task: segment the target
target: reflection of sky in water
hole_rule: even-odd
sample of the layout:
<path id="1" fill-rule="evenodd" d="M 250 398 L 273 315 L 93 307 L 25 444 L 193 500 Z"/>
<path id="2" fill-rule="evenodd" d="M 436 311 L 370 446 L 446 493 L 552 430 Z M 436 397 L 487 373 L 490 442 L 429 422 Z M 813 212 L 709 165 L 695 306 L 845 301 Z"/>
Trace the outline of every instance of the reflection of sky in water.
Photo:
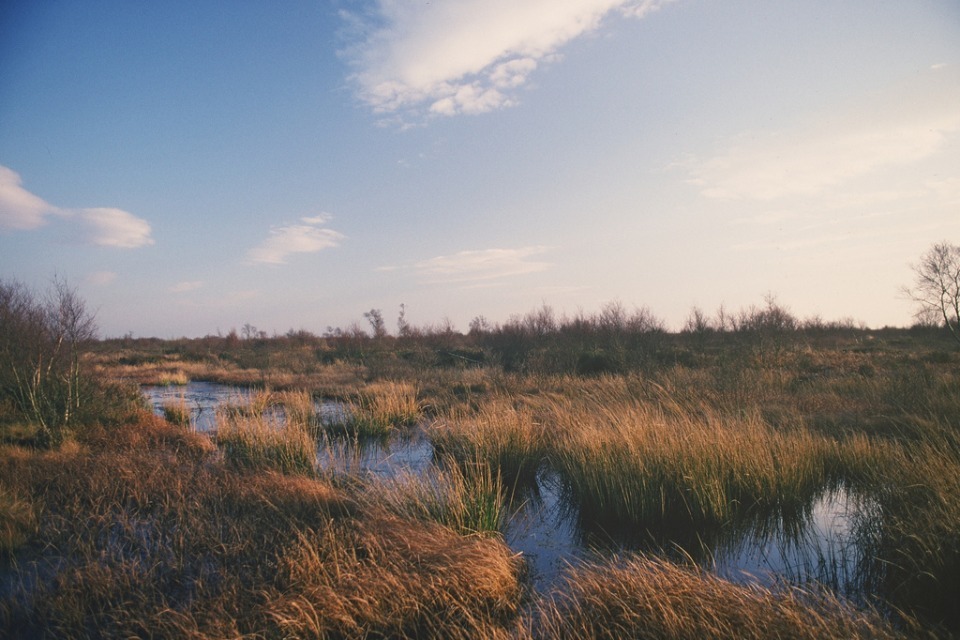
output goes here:
<path id="1" fill-rule="evenodd" d="M 825 492 L 807 509 L 799 520 L 786 526 L 782 520 L 766 520 L 739 530 L 735 537 L 709 547 L 706 562 L 720 576 L 735 581 L 768 584 L 785 579 L 795 583 L 817 579 L 844 591 L 854 583 L 858 564 L 863 558 L 854 541 L 856 516 L 870 506 L 850 493 L 841 489 Z M 601 545 L 602 549 L 586 550 L 582 541 L 586 539 L 577 522 L 577 514 L 564 502 L 558 478 L 542 473 L 536 486 L 517 496 L 511 509 L 513 514 L 503 529 L 506 542 L 526 559 L 533 587 L 543 591 L 556 584 L 567 566 L 583 557 L 635 550 L 653 552 L 651 548 L 613 538 Z M 433 447 L 420 428 L 379 441 L 362 441 L 346 437 L 322 437 L 318 443 L 318 463 L 322 468 L 338 472 L 390 477 L 402 473 L 423 473 L 433 465 Z M 183 400 L 191 410 L 191 422 L 199 432 L 214 432 L 216 407 L 226 403 L 242 403 L 249 399 L 250 391 L 237 387 L 204 382 L 192 382 L 184 386 L 143 387 L 143 392 L 158 414 L 162 415 L 163 403 Z M 322 421 L 342 422 L 347 408 L 338 402 L 319 402 L 316 408 Z M 701 557 L 703 550 L 688 550 Z"/>
<path id="2" fill-rule="evenodd" d="M 734 581 L 756 581 L 768 585 L 778 580 L 786 579 L 792 582 L 819 581 L 836 587 L 844 591 L 855 583 L 855 573 L 863 554 L 856 544 L 856 522 L 866 505 L 853 493 L 843 489 L 825 492 L 813 504 L 807 518 L 797 527 L 786 533 L 781 522 L 762 529 L 756 528 L 735 543 L 715 552 L 716 573 Z"/>
<path id="3" fill-rule="evenodd" d="M 187 385 L 143 386 L 142 391 L 158 416 L 163 414 L 163 404 L 168 403 L 175 403 L 183 400 L 191 412 L 191 424 L 199 432 L 210 432 L 215 430 L 216 409 L 221 405 L 231 403 L 245 403 L 249 398 L 251 392 L 245 388 L 206 382 L 191 382 Z"/>

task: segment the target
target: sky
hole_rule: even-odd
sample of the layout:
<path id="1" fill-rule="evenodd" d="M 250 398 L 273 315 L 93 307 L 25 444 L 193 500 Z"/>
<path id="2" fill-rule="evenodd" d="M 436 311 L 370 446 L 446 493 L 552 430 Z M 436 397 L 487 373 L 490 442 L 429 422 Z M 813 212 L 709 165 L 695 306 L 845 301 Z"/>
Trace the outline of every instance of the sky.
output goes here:
<path id="1" fill-rule="evenodd" d="M 466 329 L 478 315 L 496 324 L 546 305 L 560 315 L 593 314 L 610 302 L 648 310 L 677 330 L 695 306 L 710 314 L 759 306 L 769 294 L 800 318 L 851 319 L 872 327 L 910 325 L 914 306 L 900 291 L 913 280 L 911 266 L 935 242 L 960 243 L 960 3 L 955 0 L 460 0 L 202 1 L 8 0 L 0 5 L 0 277 L 44 291 L 56 276 L 79 290 L 104 336 L 190 337 L 229 332 L 249 324 L 269 334 L 365 325 L 363 312 L 380 308 L 392 332 L 401 304 L 411 324 Z"/>

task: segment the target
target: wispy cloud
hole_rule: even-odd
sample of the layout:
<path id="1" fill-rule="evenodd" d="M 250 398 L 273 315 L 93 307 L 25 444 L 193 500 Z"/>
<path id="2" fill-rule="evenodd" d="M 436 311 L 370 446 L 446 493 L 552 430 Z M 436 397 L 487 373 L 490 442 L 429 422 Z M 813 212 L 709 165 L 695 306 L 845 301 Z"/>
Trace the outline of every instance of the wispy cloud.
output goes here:
<path id="1" fill-rule="evenodd" d="M 96 245 L 123 248 L 135 248 L 153 244 L 150 225 L 145 221 L 123 210 L 114 208 L 88 208 L 73 211 L 87 229 L 87 238 L 89 242 Z"/>
<path id="2" fill-rule="evenodd" d="M 85 228 L 81 237 L 91 244 L 110 247 L 133 248 L 154 244 L 149 223 L 123 210 L 115 208 L 62 208 L 51 204 L 23 188 L 19 173 L 0 165 L 0 229 L 17 230 L 29 230 L 41 227 L 54 215 L 60 218 L 78 222 Z"/>
<path id="3" fill-rule="evenodd" d="M 285 264 L 290 255 L 300 253 L 312 253 L 338 246 L 345 236 L 337 231 L 324 227 L 330 218 L 326 213 L 315 216 L 304 217 L 296 224 L 275 227 L 271 229 L 268 237 L 258 246 L 248 251 L 248 257 L 251 262 L 261 264 Z"/>
<path id="4" fill-rule="evenodd" d="M 421 279 L 433 283 L 487 283 L 511 277 L 544 271 L 552 267 L 553 263 L 531 259 L 548 251 L 549 247 L 539 246 L 530 246 L 514 249 L 491 249 L 462 251 L 451 255 L 439 256 L 414 263 L 411 268 Z"/>
<path id="5" fill-rule="evenodd" d="M 57 208 L 23 188 L 21 178 L 18 173 L 4 166 L 0 166 L 0 229 L 21 230 L 35 229 L 45 224 L 47 215 L 55 212 Z"/>
<path id="6" fill-rule="evenodd" d="M 597 29 L 605 17 L 612 13 L 637 18 L 645 16 L 671 0 L 465 0 L 415 3 L 398 0 L 379 0 L 376 12 L 378 27 L 369 29 L 359 45 L 346 52 L 358 70 L 353 76 L 360 98 L 375 111 L 381 113 L 413 112 L 448 116 L 481 113 L 516 104 L 516 88 L 526 84 L 531 74 L 542 64 L 556 60 L 559 49 L 572 40 Z"/>
<path id="7" fill-rule="evenodd" d="M 871 176 L 887 168 L 906 166 L 923 160 L 945 148 L 948 140 L 960 133 L 960 92 L 941 89 L 926 95 L 912 95 L 906 91 L 885 103 L 881 98 L 835 115 L 827 116 L 804 127 L 773 132 L 745 133 L 714 156 L 682 163 L 690 171 L 690 180 L 707 198 L 770 201 L 782 198 L 818 196 L 862 177 Z"/>

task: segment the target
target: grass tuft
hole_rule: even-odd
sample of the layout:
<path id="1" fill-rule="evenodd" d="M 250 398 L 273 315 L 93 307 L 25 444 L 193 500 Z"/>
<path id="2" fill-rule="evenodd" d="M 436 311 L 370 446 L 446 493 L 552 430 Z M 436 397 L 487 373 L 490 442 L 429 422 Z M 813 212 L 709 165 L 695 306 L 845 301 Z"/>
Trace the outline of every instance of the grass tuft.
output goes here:
<path id="1" fill-rule="evenodd" d="M 217 418 L 217 442 L 223 451 L 225 460 L 235 468 L 254 470 L 270 469 L 284 473 L 309 475 L 313 473 L 316 459 L 316 444 L 303 426 L 293 422 L 284 423 L 269 417 L 240 415 L 234 412 L 220 412 Z"/>
<path id="2" fill-rule="evenodd" d="M 613 558 L 603 563 L 586 563 L 571 572 L 563 588 L 553 599 L 542 604 L 535 636 L 542 638 L 625 638 L 650 639 L 725 638 L 754 639 L 777 638 L 867 638 L 876 639 L 905 637 L 876 613 L 859 611 L 832 596 L 796 590 L 777 590 L 733 584 L 698 569 L 644 557 Z"/>

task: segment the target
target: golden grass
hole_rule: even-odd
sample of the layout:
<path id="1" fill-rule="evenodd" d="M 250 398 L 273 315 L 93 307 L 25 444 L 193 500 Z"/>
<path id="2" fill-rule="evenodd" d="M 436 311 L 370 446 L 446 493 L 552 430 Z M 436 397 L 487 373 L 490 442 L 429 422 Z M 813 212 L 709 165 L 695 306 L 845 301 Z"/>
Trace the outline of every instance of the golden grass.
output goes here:
<path id="1" fill-rule="evenodd" d="M 905 637 L 877 614 L 859 611 L 827 595 L 791 590 L 776 590 L 733 584 L 698 569 L 644 557 L 627 557 L 581 566 L 571 572 L 562 588 L 552 602 L 543 604 L 534 636 L 544 638 L 641 639 L 736 638 L 740 639 L 793 638 L 877 639 Z"/>
<path id="2" fill-rule="evenodd" d="M 529 406 L 517 405 L 509 396 L 498 394 L 481 404 L 476 412 L 459 415 L 455 412 L 441 417 L 430 425 L 428 436 L 436 451 L 449 456 L 463 464 L 471 464 L 481 460 L 494 469 L 509 483 L 529 483 L 534 482 L 547 454 L 547 431 Z"/>
<path id="3" fill-rule="evenodd" d="M 184 386 L 188 384 L 190 380 L 186 372 L 180 369 L 177 369 L 173 371 L 164 371 L 158 375 L 158 384 L 162 386 Z"/>
<path id="4" fill-rule="evenodd" d="M 497 533 L 506 521 L 509 497 L 501 475 L 483 460 L 475 460 L 467 465 L 461 460 L 447 459 L 444 464 L 423 475 L 405 473 L 368 485 L 366 496 L 372 504 L 381 505 L 389 511 L 406 517 L 437 522 L 465 535 Z"/>
<path id="5" fill-rule="evenodd" d="M 39 506 L 38 524 L 18 553 L 18 573 L 10 590 L 0 593 L 0 627 L 13 637 L 302 637 L 335 638 L 503 637 L 518 615 L 520 592 L 517 561 L 499 539 L 461 536 L 445 526 L 387 513 L 318 478 L 284 475 L 269 471 L 239 474 L 229 466 L 197 455 L 190 445 L 197 436 L 145 415 L 145 423 L 102 434 L 66 451 L 44 452 L 6 449 L 0 471 L 0 486 Z"/>
<path id="6" fill-rule="evenodd" d="M 276 584 L 264 594 L 271 603 L 269 614 L 283 637 L 312 638 L 355 638 L 378 637 L 418 638 L 465 638 L 505 636 L 502 626 L 517 614 L 520 597 L 516 563 L 506 546 L 498 540 L 460 537 L 443 527 L 385 515 L 373 516 L 344 540 L 343 530 L 308 531 L 300 535 L 297 543 L 281 560 Z"/>
<path id="7" fill-rule="evenodd" d="M 398 428 L 413 425 L 421 419 L 422 413 L 415 386 L 408 383 L 387 381 L 367 384 L 359 393 L 355 399 L 351 401 L 341 420 L 320 425 L 329 431 L 342 432 L 361 437 L 382 437 L 390 434 Z"/>
<path id="8" fill-rule="evenodd" d="M 164 418 L 171 423 L 181 427 L 189 427 L 191 424 L 191 411 L 184 396 L 180 396 L 179 398 L 171 399 L 164 401 L 161 408 Z"/>
<path id="9" fill-rule="evenodd" d="M 670 395 L 652 398 L 639 396 L 629 379 L 607 378 L 578 396 L 552 396 L 541 402 L 541 411 L 551 428 L 550 457 L 575 502 L 595 517 L 640 523 L 679 518 L 706 525 L 719 525 L 754 507 L 766 508 L 807 503 L 838 479 L 835 473 L 840 446 L 834 441 L 802 429 L 773 430 L 756 412 L 738 416 L 723 415 L 707 406 L 694 410 L 672 401 Z"/>
<path id="10" fill-rule="evenodd" d="M 291 474 L 313 474 L 317 459 L 316 444 L 306 428 L 302 424 L 265 415 L 254 406 L 251 413 L 221 410 L 217 412 L 216 441 L 223 451 L 225 460 L 236 468 L 255 470 L 269 469 Z"/>

